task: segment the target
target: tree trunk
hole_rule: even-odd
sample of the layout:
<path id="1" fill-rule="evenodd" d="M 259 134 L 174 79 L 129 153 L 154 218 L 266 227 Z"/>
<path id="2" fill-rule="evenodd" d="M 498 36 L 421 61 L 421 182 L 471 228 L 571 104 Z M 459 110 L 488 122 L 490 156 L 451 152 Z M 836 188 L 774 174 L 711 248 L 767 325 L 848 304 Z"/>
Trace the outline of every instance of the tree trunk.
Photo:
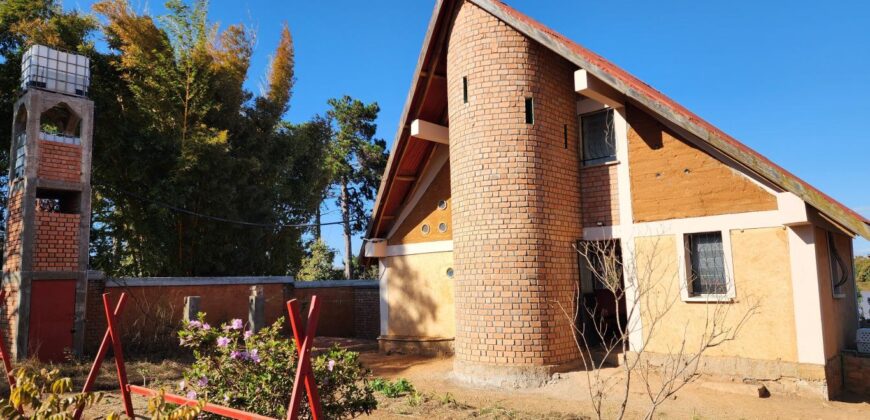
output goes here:
<path id="1" fill-rule="evenodd" d="M 321 240 L 322 233 L 321 224 L 322 213 L 321 206 L 323 201 L 317 204 L 315 215 L 315 223 L 313 235 L 315 240 L 317 241 Z"/>
<path id="2" fill-rule="evenodd" d="M 341 187 L 340 198 L 342 218 L 342 223 L 344 231 L 345 252 L 344 253 L 344 268 L 345 278 L 349 280 L 352 279 L 353 272 L 351 262 L 352 258 L 351 243 L 351 228 L 348 190 L 346 179 L 342 179 L 340 187 Z"/>

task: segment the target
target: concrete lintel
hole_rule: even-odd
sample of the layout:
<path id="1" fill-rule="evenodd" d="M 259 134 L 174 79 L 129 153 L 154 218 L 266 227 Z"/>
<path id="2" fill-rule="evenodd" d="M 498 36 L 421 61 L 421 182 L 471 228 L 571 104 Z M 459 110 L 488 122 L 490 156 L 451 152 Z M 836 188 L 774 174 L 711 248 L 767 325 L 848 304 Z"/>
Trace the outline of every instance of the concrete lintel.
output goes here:
<path id="1" fill-rule="evenodd" d="M 411 123 L 411 130 L 410 135 L 413 137 L 446 145 L 449 144 L 449 132 L 448 127 L 417 119 Z"/>
<path id="2" fill-rule="evenodd" d="M 623 106 L 623 95 L 606 83 L 595 77 L 584 69 L 576 70 L 574 76 L 575 90 L 577 93 L 601 103 L 608 105 L 614 108 L 618 108 Z"/>

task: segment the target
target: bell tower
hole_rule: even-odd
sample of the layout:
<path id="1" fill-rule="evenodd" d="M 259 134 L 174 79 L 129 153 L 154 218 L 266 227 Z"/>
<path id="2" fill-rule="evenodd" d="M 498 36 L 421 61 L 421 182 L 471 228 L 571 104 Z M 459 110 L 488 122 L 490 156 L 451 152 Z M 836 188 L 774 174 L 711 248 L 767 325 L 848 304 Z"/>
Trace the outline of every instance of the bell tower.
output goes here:
<path id="1" fill-rule="evenodd" d="M 91 161 L 94 103 L 87 98 L 90 75 L 89 58 L 34 44 L 22 58 L 21 92 L 14 109 L 7 206 L 8 210 L 2 284 L 7 296 L 0 321 L 10 352 L 18 359 L 35 356 L 43 360 L 62 360 L 67 352 L 80 354 L 83 346 L 91 201 Z"/>

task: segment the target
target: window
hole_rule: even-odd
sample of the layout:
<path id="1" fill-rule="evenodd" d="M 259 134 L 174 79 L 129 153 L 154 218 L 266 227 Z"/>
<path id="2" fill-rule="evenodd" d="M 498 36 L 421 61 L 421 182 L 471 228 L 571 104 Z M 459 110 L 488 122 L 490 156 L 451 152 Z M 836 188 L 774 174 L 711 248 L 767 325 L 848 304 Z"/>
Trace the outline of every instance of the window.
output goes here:
<path id="1" fill-rule="evenodd" d="M 689 263 L 689 295 L 695 297 L 706 295 L 723 295 L 728 294 L 728 281 L 725 268 L 725 259 L 722 236 L 722 232 L 688 233 L 685 238 L 686 258 Z"/>
<path id="2" fill-rule="evenodd" d="M 836 246 L 834 233 L 827 231 L 827 237 L 828 253 L 833 297 L 838 298 L 845 297 L 845 288 L 851 276 L 848 268 Z"/>
<path id="3" fill-rule="evenodd" d="M 618 290 L 623 285 L 623 273 L 621 247 L 618 240 L 606 240 L 602 241 L 577 241 L 577 248 L 581 294 L 591 294 L 598 290 Z"/>
<path id="4" fill-rule="evenodd" d="M 525 98 L 525 120 L 526 124 L 534 124 L 534 105 L 533 98 Z"/>
<path id="5" fill-rule="evenodd" d="M 462 79 L 463 89 L 463 103 L 467 104 L 468 102 L 468 82 L 467 77 L 463 77 Z"/>
<path id="6" fill-rule="evenodd" d="M 614 123 L 613 109 L 606 109 L 580 116 L 583 153 L 583 165 L 592 165 L 616 160 L 616 141 Z"/>

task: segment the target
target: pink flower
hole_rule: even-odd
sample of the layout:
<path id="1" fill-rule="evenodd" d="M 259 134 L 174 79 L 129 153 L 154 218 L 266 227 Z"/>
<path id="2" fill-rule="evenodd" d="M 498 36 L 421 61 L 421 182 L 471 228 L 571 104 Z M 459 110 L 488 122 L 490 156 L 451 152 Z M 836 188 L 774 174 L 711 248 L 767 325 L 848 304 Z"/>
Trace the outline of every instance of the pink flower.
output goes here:
<path id="1" fill-rule="evenodd" d="M 328 363 L 328 369 L 330 372 L 333 371 L 334 368 L 336 363 L 335 360 L 329 360 Z"/>
<path id="2" fill-rule="evenodd" d="M 200 328 L 202 327 L 202 323 L 201 322 L 197 320 L 193 320 L 188 323 L 189 326 L 195 328 Z"/>
<path id="3" fill-rule="evenodd" d="M 191 390 L 186 395 L 187 398 L 192 400 L 197 398 L 197 394 L 195 391 Z"/>
<path id="4" fill-rule="evenodd" d="M 207 323 L 203 323 L 202 325 L 202 329 L 206 331 L 210 330 L 211 328 L 211 326 Z"/>
<path id="5" fill-rule="evenodd" d="M 239 330 L 243 328 L 243 323 L 241 319 L 233 319 L 231 322 L 231 328 L 234 330 Z"/>
<path id="6" fill-rule="evenodd" d="M 222 336 L 217 338 L 217 346 L 220 347 L 227 347 L 228 343 L 229 345 L 230 340 L 229 338 Z"/>
<path id="7" fill-rule="evenodd" d="M 244 339 L 246 340 L 250 339 L 253 334 L 253 331 L 249 330 L 244 332 Z"/>
<path id="8" fill-rule="evenodd" d="M 248 355 L 251 361 L 255 363 L 260 363 L 261 360 L 258 354 L 258 350 L 256 349 L 252 349 Z"/>
<path id="9" fill-rule="evenodd" d="M 202 377 L 197 381 L 197 385 L 200 387 L 206 387 L 208 384 L 208 378 L 206 377 Z"/>
<path id="10" fill-rule="evenodd" d="M 230 354 L 231 359 L 233 359 L 237 360 L 241 358 L 242 358 L 242 354 L 239 351 L 233 350 Z"/>

